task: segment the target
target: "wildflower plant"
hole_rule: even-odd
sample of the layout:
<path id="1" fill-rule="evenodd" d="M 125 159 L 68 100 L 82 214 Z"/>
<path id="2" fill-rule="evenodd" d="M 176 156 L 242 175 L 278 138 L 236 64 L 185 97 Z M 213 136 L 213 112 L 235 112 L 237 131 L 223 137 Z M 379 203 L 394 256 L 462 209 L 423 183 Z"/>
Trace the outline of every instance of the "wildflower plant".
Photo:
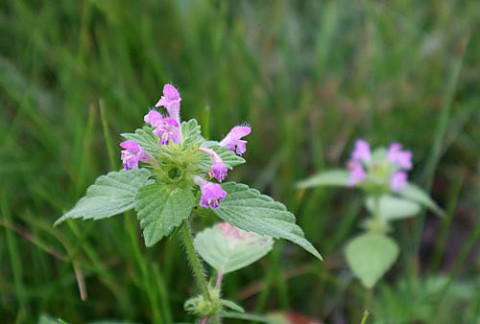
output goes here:
<path id="1" fill-rule="evenodd" d="M 428 195 L 419 187 L 408 181 L 408 173 L 412 168 L 412 152 L 403 149 L 402 144 L 394 143 L 387 148 L 378 148 L 372 151 L 368 142 L 362 139 L 355 141 L 354 149 L 347 164 L 347 169 L 331 170 L 320 173 L 298 183 L 297 188 L 307 188 L 321 186 L 340 186 L 360 189 L 364 194 L 364 203 L 369 216 L 362 224 L 364 232 L 347 243 L 345 250 L 346 260 L 354 275 L 359 278 L 363 285 L 367 288 L 372 288 L 394 263 L 399 255 L 399 245 L 387 235 L 392 231 L 391 222 L 415 216 L 420 212 L 422 206 L 428 208 L 442 216 L 442 211 Z"/>
<path id="2" fill-rule="evenodd" d="M 244 184 L 232 182 L 222 182 L 227 176 L 229 171 L 246 162 L 242 156 L 246 151 L 246 137 L 252 130 L 248 125 L 235 125 L 222 141 L 207 140 L 202 136 L 200 126 L 195 119 L 184 121 L 180 119 L 181 96 L 174 86 L 168 84 L 163 87 L 163 95 L 153 108 L 143 117 L 146 125 L 132 133 L 121 134 L 125 140 L 120 144 L 123 169 L 100 176 L 73 208 L 56 221 L 55 225 L 69 219 L 98 220 L 121 214 L 129 210 L 135 210 L 146 246 L 150 247 L 173 233 L 180 234 L 199 289 L 201 294 L 185 302 L 185 309 L 201 318 L 203 323 L 218 321 L 224 308 L 242 313 L 242 308 L 230 301 L 221 298 L 220 287 L 224 275 L 248 265 L 265 255 L 273 247 L 273 239 L 286 239 L 300 246 L 320 260 L 320 255 L 313 245 L 305 238 L 302 230 L 295 222 L 295 216 L 282 204 Z M 223 222 L 202 231 L 193 239 L 190 223 L 195 216 L 219 217 Z M 216 279 L 207 280 L 199 255 L 216 270 Z"/>

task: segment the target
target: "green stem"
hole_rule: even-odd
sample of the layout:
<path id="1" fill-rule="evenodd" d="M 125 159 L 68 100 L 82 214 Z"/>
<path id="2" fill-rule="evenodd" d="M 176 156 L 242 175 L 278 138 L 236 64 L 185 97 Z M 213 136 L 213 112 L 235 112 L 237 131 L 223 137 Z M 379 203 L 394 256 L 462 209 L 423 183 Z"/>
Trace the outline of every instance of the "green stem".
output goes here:
<path id="1" fill-rule="evenodd" d="M 363 314 L 362 321 L 361 319 L 361 324 L 366 324 L 367 322 L 368 316 L 369 318 L 369 313 L 368 309 L 365 309 L 364 313 Z"/>
<path id="2" fill-rule="evenodd" d="M 189 262 L 193 270 L 194 276 L 197 283 L 205 300 L 211 302 L 211 298 L 208 287 L 207 282 L 205 278 L 202 264 L 194 247 L 188 218 L 181 227 L 181 230 L 180 230 L 182 238 L 186 251 Z"/>

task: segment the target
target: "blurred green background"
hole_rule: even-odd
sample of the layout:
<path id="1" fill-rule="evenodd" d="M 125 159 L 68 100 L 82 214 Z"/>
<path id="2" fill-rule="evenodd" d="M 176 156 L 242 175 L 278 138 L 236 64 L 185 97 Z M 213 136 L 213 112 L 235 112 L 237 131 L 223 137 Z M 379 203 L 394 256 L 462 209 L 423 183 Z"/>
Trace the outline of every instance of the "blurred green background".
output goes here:
<path id="1" fill-rule="evenodd" d="M 170 81 L 181 90 L 183 119 L 198 118 L 211 138 L 221 139 L 235 123 L 248 122 L 254 130 L 248 138 L 247 164 L 232 172 L 229 179 L 242 181 L 285 203 L 296 215 L 307 236 L 326 259 L 322 264 L 293 244 L 277 242 L 275 251 L 258 263 L 227 277 L 224 296 L 243 305 L 249 312 L 294 311 L 328 323 L 359 323 L 365 305 L 371 306 L 371 323 L 475 323 L 480 318 L 479 199 L 480 177 L 480 4 L 477 0 L 307 1 L 125 1 L 103 0 L 63 1 L 5 0 L 0 3 L 0 314 L 3 323 L 35 323 L 42 313 L 74 323 L 110 319 L 162 323 L 193 320 L 182 312 L 183 301 L 193 294 L 192 280 L 178 240 L 171 238 L 150 249 L 145 248 L 133 213 L 99 222 L 70 222 L 53 229 L 53 221 L 74 205 L 97 176 L 121 167 L 119 134 L 142 126 L 144 113 L 159 99 L 163 85 Z M 411 180 L 427 190 L 449 215 L 441 220 L 427 213 L 396 226 L 393 236 L 402 246 L 401 257 L 376 290 L 366 293 L 348 270 L 341 252 L 348 239 L 360 231 L 358 225 L 363 211 L 358 193 L 346 190 L 318 189 L 300 192 L 294 188 L 295 182 L 327 168 L 344 166 L 355 138 L 364 137 L 377 147 L 397 140 L 415 153 Z M 82 302 L 77 281 L 83 277 L 88 297 Z M 112 148 L 115 161 L 109 159 L 108 148 Z"/>

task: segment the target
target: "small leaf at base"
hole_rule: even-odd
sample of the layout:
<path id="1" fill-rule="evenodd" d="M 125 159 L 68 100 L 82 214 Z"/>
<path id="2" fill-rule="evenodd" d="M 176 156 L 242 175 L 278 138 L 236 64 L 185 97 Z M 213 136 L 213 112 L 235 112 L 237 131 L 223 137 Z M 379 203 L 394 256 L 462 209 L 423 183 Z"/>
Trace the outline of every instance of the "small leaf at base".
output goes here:
<path id="1" fill-rule="evenodd" d="M 353 273 L 362 283 L 367 288 L 372 288 L 377 282 L 388 270 L 393 264 L 397 258 L 399 253 L 399 248 L 395 241 L 382 234 L 374 233 L 366 233 L 358 236 L 348 243 L 345 251 L 347 262 Z"/>

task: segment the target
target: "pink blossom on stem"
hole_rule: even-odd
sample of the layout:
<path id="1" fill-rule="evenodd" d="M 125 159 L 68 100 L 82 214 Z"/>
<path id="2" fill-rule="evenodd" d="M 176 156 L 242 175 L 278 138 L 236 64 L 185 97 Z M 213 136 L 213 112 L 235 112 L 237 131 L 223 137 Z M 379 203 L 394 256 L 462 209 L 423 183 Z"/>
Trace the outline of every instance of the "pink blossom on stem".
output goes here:
<path id="1" fill-rule="evenodd" d="M 148 114 L 144 116 L 144 121 L 156 127 L 153 131 L 153 135 L 160 137 L 159 144 L 168 145 L 171 141 L 174 143 L 181 143 L 181 138 L 180 133 L 179 124 L 176 120 L 170 117 L 164 118 L 162 114 L 154 110 L 150 110 Z"/>
<path id="2" fill-rule="evenodd" d="M 396 165 L 402 169 L 406 170 L 410 170 L 412 167 L 412 151 L 402 150 L 402 145 L 398 143 L 394 143 L 390 145 L 390 146 L 387 153 L 387 158 L 391 163 Z"/>
<path id="3" fill-rule="evenodd" d="M 157 127 L 163 124 L 164 123 L 163 120 L 164 119 L 163 115 L 159 112 L 155 110 L 150 110 L 144 117 L 144 121 L 147 123 L 151 124 L 152 126 Z"/>
<path id="4" fill-rule="evenodd" d="M 198 176 L 194 176 L 194 182 L 200 186 L 201 194 L 200 202 L 200 206 L 206 208 L 217 209 L 220 205 L 220 201 L 224 199 L 227 194 L 225 190 L 218 184 L 207 181 L 202 178 Z"/>
<path id="5" fill-rule="evenodd" d="M 399 171 L 394 173 L 390 180 L 390 186 L 393 191 L 398 192 L 402 191 L 406 186 L 407 184 L 407 173 L 405 172 Z"/>
<path id="6" fill-rule="evenodd" d="M 180 103 L 181 99 L 180 95 L 178 91 L 174 86 L 170 84 L 166 84 L 163 89 L 163 95 L 160 99 L 156 104 L 155 107 L 159 107 L 161 106 L 165 107 L 168 112 L 170 117 L 174 119 L 178 122 L 180 122 L 180 115 L 179 117 L 180 109 Z"/>
<path id="7" fill-rule="evenodd" d="M 170 141 L 174 143 L 180 143 L 181 141 L 180 133 L 179 124 L 175 119 L 169 117 L 163 118 L 162 122 L 153 130 L 153 134 L 160 137 L 159 144 L 164 145 L 169 145 Z"/>
<path id="8" fill-rule="evenodd" d="M 211 158 L 212 164 L 208 174 L 209 174 L 210 178 L 215 178 L 219 181 L 223 181 L 223 179 L 227 176 L 228 168 L 223 162 L 223 161 L 218 154 L 214 151 L 210 149 L 206 148 L 199 148 L 199 151 L 209 154 Z"/>
<path id="9" fill-rule="evenodd" d="M 348 186 L 354 186 L 359 183 L 366 179 L 366 173 L 361 163 L 357 161 L 352 160 L 348 162 L 348 167 L 350 174 Z"/>
<path id="10" fill-rule="evenodd" d="M 368 142 L 362 139 L 360 139 L 355 142 L 355 147 L 351 157 L 352 160 L 361 162 L 366 163 L 368 163 L 371 159 L 371 154 L 370 147 Z"/>
<path id="11" fill-rule="evenodd" d="M 120 144 L 121 147 L 125 149 L 121 151 L 121 158 L 123 162 L 123 166 L 125 170 L 129 170 L 134 168 L 138 168 L 139 161 L 148 162 L 150 157 L 134 140 L 128 140 L 121 143 Z"/>
<path id="12" fill-rule="evenodd" d="M 250 134 L 251 130 L 250 126 L 235 126 L 219 144 L 220 145 L 227 148 L 231 151 L 235 151 L 239 155 L 243 155 L 246 151 L 246 145 L 247 141 L 241 139 L 241 138 Z"/>

